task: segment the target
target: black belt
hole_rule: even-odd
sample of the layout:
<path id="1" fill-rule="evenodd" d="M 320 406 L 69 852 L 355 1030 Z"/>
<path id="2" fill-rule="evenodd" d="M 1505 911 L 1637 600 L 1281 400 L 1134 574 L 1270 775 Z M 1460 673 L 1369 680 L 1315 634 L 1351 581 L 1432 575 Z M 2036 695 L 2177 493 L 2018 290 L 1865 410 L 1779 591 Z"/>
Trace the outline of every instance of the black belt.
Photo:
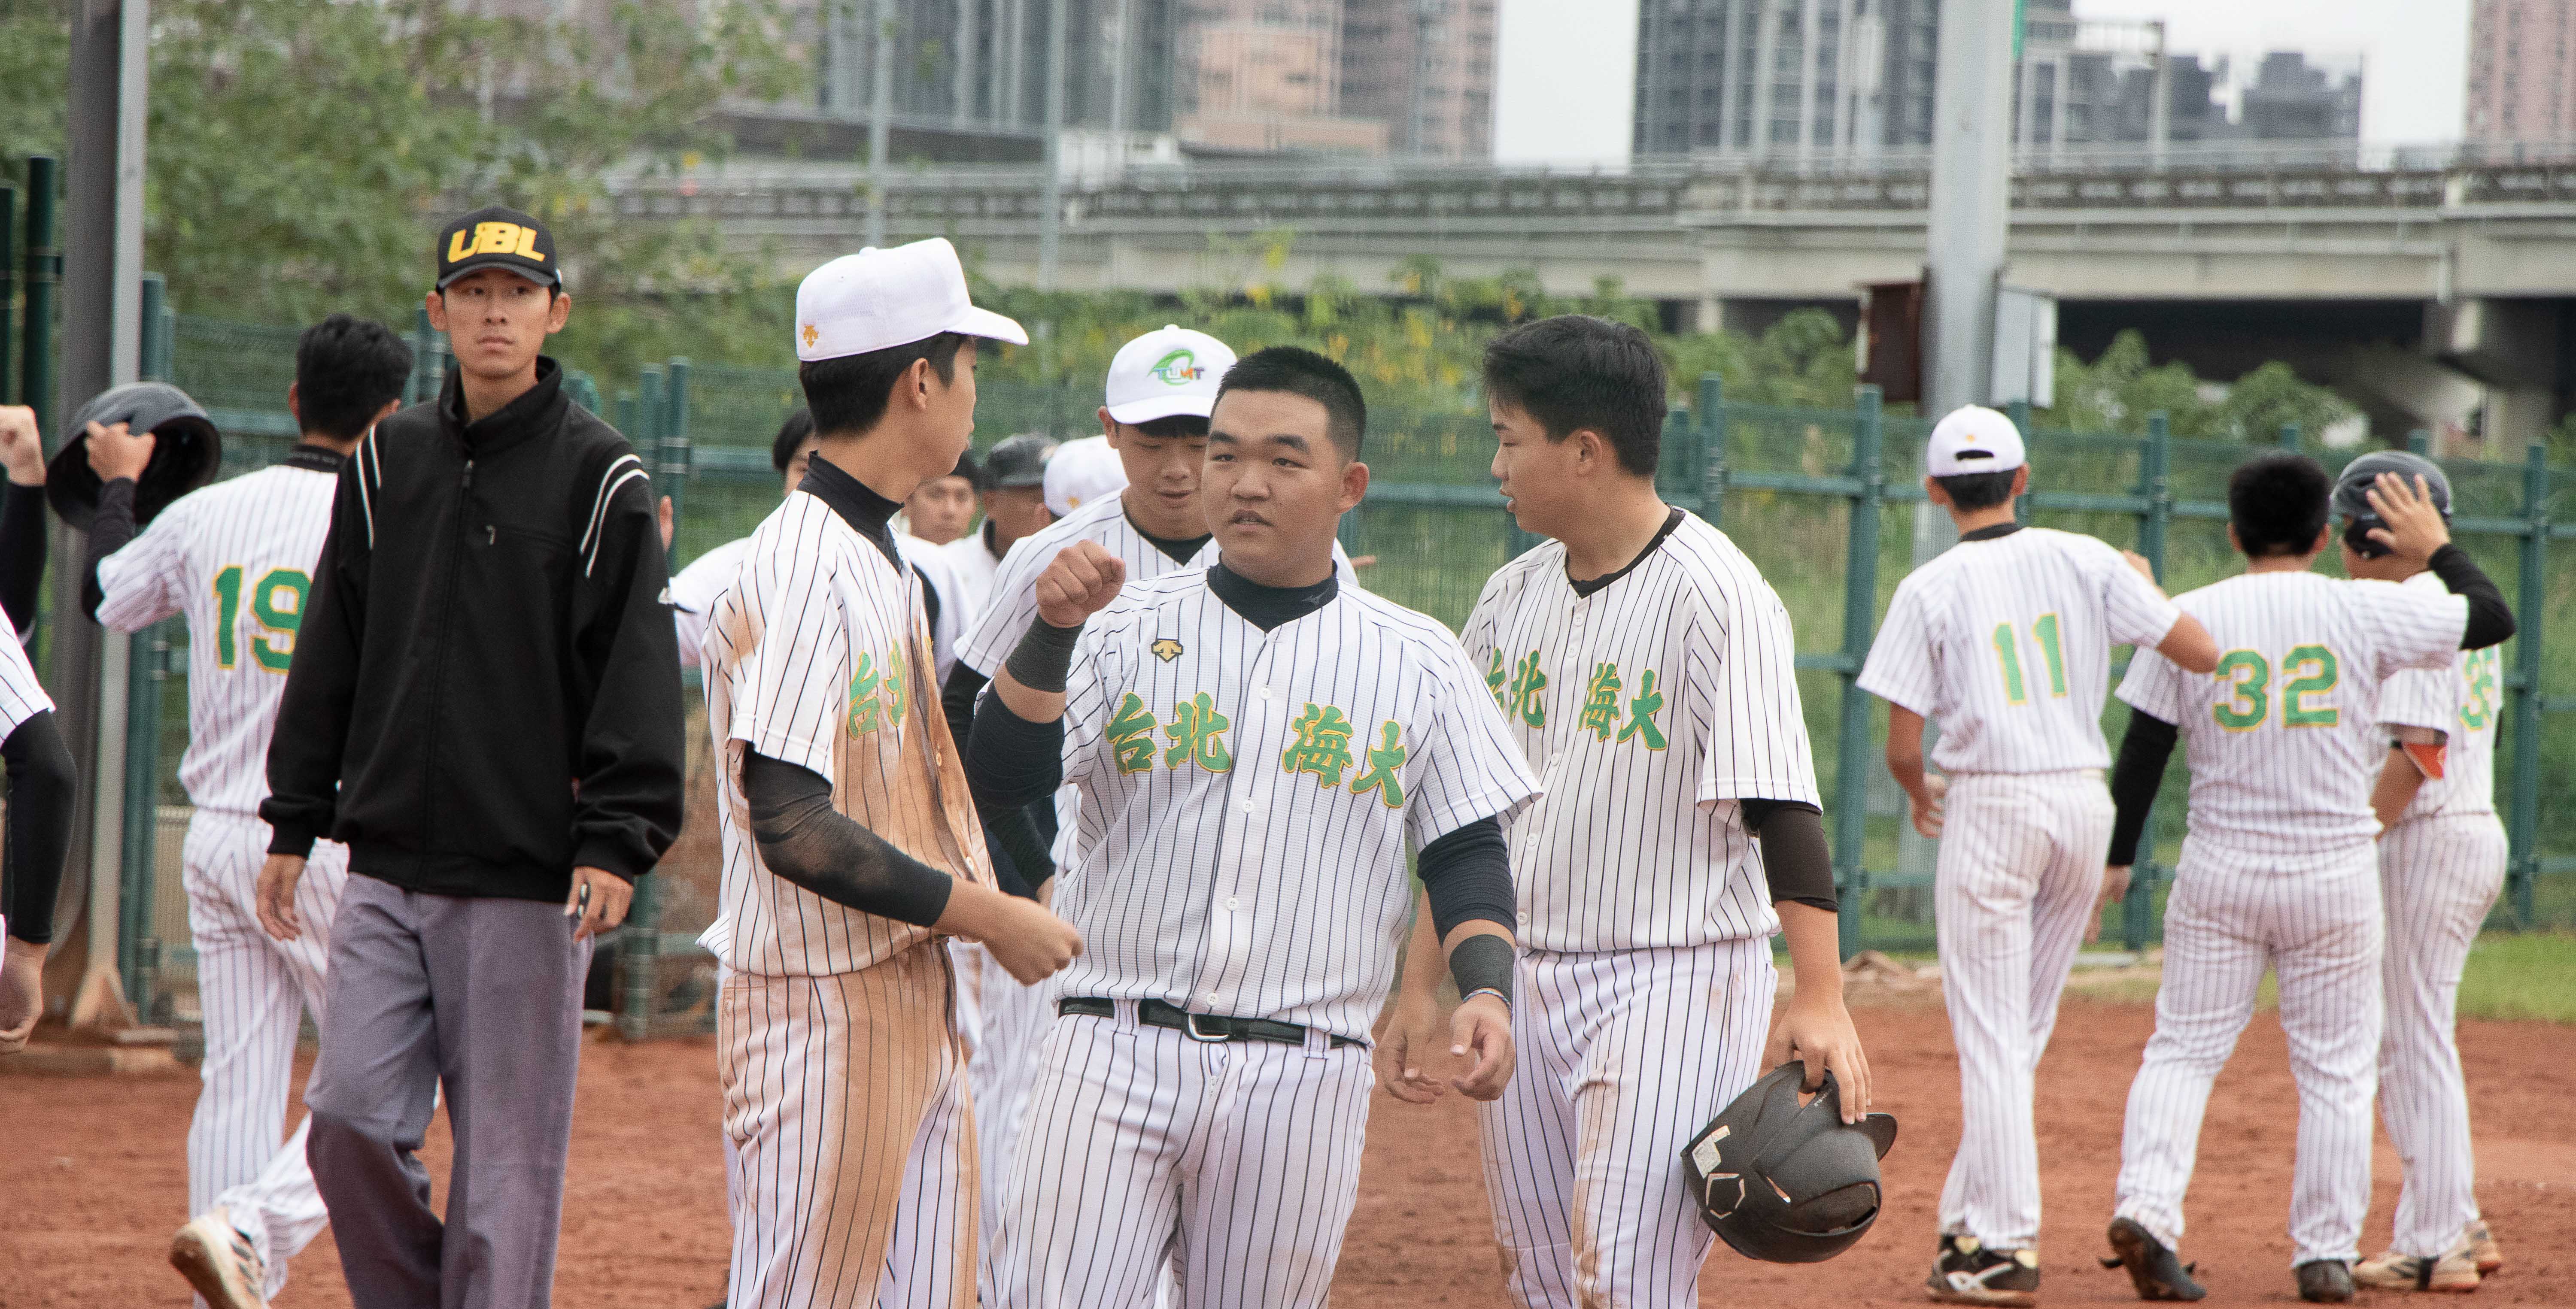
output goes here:
<path id="1" fill-rule="evenodd" d="M 1143 1025 L 1182 1031 L 1194 1040 L 1212 1043 L 1239 1040 L 1253 1040 L 1303 1046 L 1309 1030 L 1299 1025 L 1267 1019 L 1251 1019 L 1194 1013 L 1155 998 L 1138 1001 L 1139 1020 Z M 1103 997 L 1069 997 L 1058 1000 L 1058 1011 L 1060 1015 L 1114 1017 L 1117 1001 Z M 1332 1035 L 1329 1048 L 1341 1048 L 1363 1044 L 1354 1038 Z"/>

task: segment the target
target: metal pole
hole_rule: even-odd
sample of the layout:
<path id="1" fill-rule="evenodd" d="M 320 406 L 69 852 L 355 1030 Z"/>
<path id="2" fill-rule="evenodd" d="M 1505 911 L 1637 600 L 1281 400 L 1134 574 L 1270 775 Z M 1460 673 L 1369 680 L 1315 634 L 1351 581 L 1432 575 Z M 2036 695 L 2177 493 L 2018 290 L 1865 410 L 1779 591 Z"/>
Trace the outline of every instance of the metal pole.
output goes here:
<path id="1" fill-rule="evenodd" d="M 895 23 L 894 0 L 873 0 L 871 17 L 872 55 L 870 124 L 869 131 L 871 205 L 868 216 L 867 245 L 877 248 L 888 244 L 888 187 Z"/>
<path id="2" fill-rule="evenodd" d="M 2138 550 L 2149 560 L 2160 580 L 2167 579 L 2166 554 L 2173 503 L 2170 487 L 2170 439 L 2167 415 L 2160 411 L 2147 415 L 2147 437 L 2141 452 L 2140 492 L 2149 503 L 2139 527 Z M 2155 870 L 2155 813 L 2151 807 L 2145 827 L 2144 848 L 2135 866 L 2123 905 L 2123 946 L 2133 953 L 2145 949 Z"/>
<path id="3" fill-rule="evenodd" d="M 16 271 L 15 252 L 17 225 L 16 187 L 0 183 L 0 402 L 12 401 L 16 393 L 10 389 L 11 362 L 13 358 L 16 293 Z"/>
<path id="4" fill-rule="evenodd" d="M 57 160 L 46 156 L 31 156 L 27 165 L 28 191 L 25 257 L 23 357 L 20 369 L 21 402 L 35 409 L 40 431 L 51 437 L 58 408 L 54 347 L 56 305 L 63 272 L 62 251 L 58 243 L 56 217 L 59 192 Z"/>
<path id="5" fill-rule="evenodd" d="M 640 406 L 648 416 L 649 433 L 637 438 L 638 447 L 657 450 L 661 491 L 672 498 L 676 522 L 690 465 L 688 430 L 688 398 L 691 363 L 685 357 L 670 360 L 667 374 L 652 368 L 643 369 Z M 650 1033 L 657 980 L 659 944 L 659 878 L 638 878 L 620 943 L 625 985 L 619 1021 L 620 1032 L 630 1040 L 644 1040 Z M 676 561 L 676 550 L 666 552 L 666 565 Z"/>
<path id="6" fill-rule="evenodd" d="M 1929 283 L 1926 288 L 1929 368 L 1925 414 L 1936 417 L 1962 405 L 1984 403 L 1991 382 L 1995 296 L 2007 248 L 2012 0 L 1941 0 L 1930 203 L 1927 221 Z"/>
<path id="7" fill-rule="evenodd" d="M 144 989 L 146 939 L 151 936 L 155 885 L 154 849 L 157 823 L 160 692 L 168 639 L 163 623 L 125 637 L 129 669 L 125 731 L 121 922 L 117 955 L 121 984 L 140 1015 L 147 1018 L 155 1010 L 155 997 Z M 138 373 L 144 378 L 167 380 L 170 368 L 168 336 L 159 328 L 166 313 L 164 280 L 156 273 L 140 280 L 141 332 Z"/>
<path id="8" fill-rule="evenodd" d="M 1723 399 L 1723 383 L 1719 373 L 1703 373 L 1699 381 L 1697 414 L 1702 465 L 1701 517 L 1713 526 L 1720 525 L 1727 482 L 1726 447 L 1727 429 Z"/>
<path id="9" fill-rule="evenodd" d="M 2302 431 L 2297 423 L 2283 423 L 2276 432 L 2276 440 L 2282 450 L 2293 453 L 2299 452 L 2302 448 Z"/>
<path id="10" fill-rule="evenodd" d="M 2547 589 L 2547 545 L 2550 528 L 2549 497 L 2551 478 L 2544 441 L 2535 440 L 2528 448 L 2524 474 L 2524 526 L 2517 592 L 2518 630 L 2511 683 L 2513 738 L 2510 821 L 2510 898 L 2516 927 L 2527 930 L 2534 925 L 2534 891 L 2540 856 L 2537 839 L 2540 772 L 2540 735 L 2544 606 Z"/>
<path id="11" fill-rule="evenodd" d="M 2154 170 L 2162 171 L 2166 164 L 2170 134 L 2172 83 L 2170 61 L 2166 46 L 2166 26 L 2163 20 L 2154 20 L 2147 24 L 2154 34 L 2151 58 L 2150 99 L 2148 129 L 2150 159 Z"/>
<path id="12" fill-rule="evenodd" d="M 1861 484 L 1852 504 L 1848 537 L 1838 735 L 1834 843 L 1841 908 L 1838 929 L 1842 954 L 1847 958 L 1860 948 L 1867 873 L 1864 857 L 1871 713 L 1867 698 L 1855 684 L 1869 647 L 1875 611 L 1879 523 L 1886 492 L 1882 460 L 1882 407 L 1879 387 L 1857 387 L 1852 474 Z"/>
<path id="13" fill-rule="evenodd" d="M 1057 288 L 1062 198 L 1061 140 L 1066 110 L 1067 11 L 1070 0 L 1047 0 L 1049 12 L 1043 138 L 1045 169 L 1041 184 L 1039 289 L 1051 292 Z"/>

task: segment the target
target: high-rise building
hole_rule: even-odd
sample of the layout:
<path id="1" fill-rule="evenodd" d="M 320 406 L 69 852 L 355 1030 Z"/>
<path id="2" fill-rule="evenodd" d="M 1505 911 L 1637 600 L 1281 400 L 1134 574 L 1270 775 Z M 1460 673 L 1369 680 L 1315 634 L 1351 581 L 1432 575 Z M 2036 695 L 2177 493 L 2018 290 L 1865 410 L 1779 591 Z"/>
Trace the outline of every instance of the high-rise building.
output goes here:
<path id="1" fill-rule="evenodd" d="M 2358 140 L 2360 133 L 2361 77 L 2357 70 L 2338 78 L 2325 69 L 2310 65 L 2299 52 L 2270 52 L 2259 65 L 2255 81 L 2238 91 L 2238 112 L 2231 136 L 2249 140 Z"/>
<path id="2" fill-rule="evenodd" d="M 1490 156 L 1496 0 L 1188 0 L 1182 5 L 1175 59 L 1173 129 L 1186 144 L 1246 151 L 1301 150 L 1471 158 Z"/>
<path id="3" fill-rule="evenodd" d="M 1446 158 L 1487 158 L 1492 150 L 1494 64 L 1497 33 L 1497 0 L 1359 0 L 1346 6 L 1343 28 L 1342 109 L 1349 115 L 1391 123 L 1391 147 L 1401 155 Z"/>
<path id="4" fill-rule="evenodd" d="M 2529 140 L 2576 136 L 2576 0 L 2473 0 L 2468 57 L 2465 135 L 2472 141 Z"/>

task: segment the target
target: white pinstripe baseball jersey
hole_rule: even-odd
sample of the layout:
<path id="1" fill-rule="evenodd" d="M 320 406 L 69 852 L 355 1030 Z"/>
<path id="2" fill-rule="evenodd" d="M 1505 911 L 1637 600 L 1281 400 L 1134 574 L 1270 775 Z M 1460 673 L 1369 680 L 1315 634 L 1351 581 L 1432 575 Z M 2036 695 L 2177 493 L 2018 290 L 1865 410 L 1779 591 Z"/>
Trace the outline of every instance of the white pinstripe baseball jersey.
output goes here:
<path id="1" fill-rule="evenodd" d="M 760 975 L 817 976 L 864 970 L 932 937 L 932 931 L 835 904 L 770 873 L 760 860 L 740 786 L 741 755 L 745 748 L 811 770 L 832 784 L 834 808 L 908 854 L 957 878 L 990 885 L 993 878 L 957 755 L 936 705 L 927 627 L 913 575 L 861 535 L 820 498 L 800 489 L 756 529 L 734 583 L 717 601 L 705 650 L 710 732 L 719 758 L 718 801 L 725 861 L 721 882 L 724 962 L 738 971 Z"/>
<path id="2" fill-rule="evenodd" d="M 2367 800 L 2387 749 L 2379 715 L 2381 685 L 2404 668 L 2449 669 L 2467 621 L 2467 602 L 2456 594 L 2373 581 L 2342 581 L 2303 571 L 2245 574 L 2178 596 L 2175 603 L 2202 622 L 2222 652 L 2215 675 L 2192 677 L 2154 651 L 2139 651 L 2119 691 L 2120 700 L 2179 727 L 2191 769 L 2187 830 L 2192 841 L 2213 841 L 2238 854 L 2305 863 L 2348 857 L 2355 846 L 2367 850 L 2379 827 Z"/>
<path id="3" fill-rule="evenodd" d="M 702 666 L 702 648 L 714 605 L 732 583 L 752 542 L 747 536 L 710 549 L 674 574 L 667 585 L 666 597 L 673 610 L 682 668 Z"/>
<path id="4" fill-rule="evenodd" d="M 2399 822 L 2432 816 L 2494 814 L 2494 764 L 2499 722 L 2504 704 L 2504 671 L 2498 646 L 2458 653 L 2449 668 L 2437 670 L 2408 670 L 2391 677 L 2381 691 L 2381 723 L 2432 728 L 2447 732 L 2443 779 L 2426 778 Z M 2403 585 L 2437 595 L 2449 594 L 2439 578 L 2425 571 L 2408 579 Z"/>
<path id="5" fill-rule="evenodd" d="M 2114 643 L 2154 648 L 2182 613 L 2112 547 L 2092 537 L 2042 528 L 2024 528 L 1996 538 L 1962 541 L 1910 573 L 1899 585 L 1858 680 L 1859 688 L 1940 724 L 1932 761 L 1945 772 L 2035 773 L 2107 767 L 2111 759 L 2099 725 Z"/>
<path id="6" fill-rule="evenodd" d="M 42 685 L 22 644 L 15 640 L 0 640 L 0 679 L 0 740 L 4 740 L 29 718 L 55 707 Z"/>
<path id="7" fill-rule="evenodd" d="M 1080 853 L 1059 908 L 1082 932 L 1086 949 L 1060 976 L 1061 995 L 1164 1000 L 1201 1012 L 1282 1020 L 1364 1040 L 1386 995 L 1413 900 L 1403 841 L 1422 845 L 1481 817 L 1513 815 L 1537 790 L 1454 638 L 1434 620 L 1347 585 L 1324 607 L 1265 632 L 1229 609 L 1194 569 L 1131 585 L 1085 626 L 1067 690 L 1065 777 L 1082 790 Z"/>
<path id="8" fill-rule="evenodd" d="M 961 613 L 979 615 L 988 607 L 1002 560 L 987 547 L 988 522 L 980 524 L 965 536 L 935 548 L 941 555 L 950 575 L 956 579 Z M 1020 544 L 1014 541 L 1013 550 Z"/>
<path id="9" fill-rule="evenodd" d="M 1510 834 L 1523 948 L 1563 952 L 1689 946 L 1771 934 L 1779 929 L 1753 840 L 1742 826 L 1736 801 L 1759 798 L 1820 803 L 1794 670 L 1794 640 L 1788 616 L 1775 592 L 1725 534 L 1697 517 L 1678 510 L 1679 523 L 1626 572 L 1586 597 L 1568 581 L 1563 543 L 1543 543 L 1496 572 L 1463 630 L 1464 645 L 1546 793 L 1518 817 Z"/>
<path id="10" fill-rule="evenodd" d="M 128 633 L 184 611 L 190 635 L 188 670 L 189 745 L 180 763 L 179 776 L 195 807 L 235 814 L 254 814 L 268 793 L 266 759 L 316 561 L 328 531 L 338 481 L 335 458 L 300 448 L 289 462 L 250 472 L 184 496 L 167 507 L 138 536 L 99 564 L 101 624 Z"/>

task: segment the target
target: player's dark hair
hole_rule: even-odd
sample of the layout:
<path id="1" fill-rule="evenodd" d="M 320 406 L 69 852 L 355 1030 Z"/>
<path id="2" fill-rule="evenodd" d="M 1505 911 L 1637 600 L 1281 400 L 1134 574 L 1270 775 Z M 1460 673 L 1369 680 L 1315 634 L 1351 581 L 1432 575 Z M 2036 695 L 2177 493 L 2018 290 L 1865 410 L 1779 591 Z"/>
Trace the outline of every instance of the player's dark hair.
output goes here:
<path id="1" fill-rule="evenodd" d="M 817 431 L 825 435 L 854 436 L 871 432 L 887 412 L 892 388 L 913 363 L 926 359 L 943 385 L 954 381 L 956 357 L 968 336 L 947 331 L 916 342 L 872 352 L 802 363 L 798 373 Z"/>
<path id="2" fill-rule="evenodd" d="M 1191 414 L 1175 414 L 1138 423 L 1123 424 L 1148 438 L 1158 440 L 1204 438 L 1208 433 L 1210 424 L 1208 417 Z"/>
<path id="3" fill-rule="evenodd" d="M 1524 412 L 1537 421 L 1551 443 L 1562 442 L 1578 430 L 1592 430 L 1609 443 L 1625 472 L 1652 477 L 1659 466 L 1661 434 L 1666 412 L 1667 376 L 1661 357 L 1646 334 L 1634 326 L 1588 315 L 1563 315 L 1528 323 L 1502 334 L 1487 344 L 1483 359 L 1483 380 L 1489 399 Z"/>
<path id="4" fill-rule="evenodd" d="M 380 323 L 337 312 L 302 332 L 297 345 L 295 378 L 300 428 L 341 442 L 358 439 L 385 404 L 400 399 L 413 365 L 413 351 L 392 331 Z"/>
<path id="5" fill-rule="evenodd" d="M 815 423 L 811 410 L 800 407 L 791 413 L 783 423 L 773 441 L 772 455 L 773 469 L 782 474 L 786 471 L 799 449 L 815 432 Z"/>
<path id="6" fill-rule="evenodd" d="M 1937 483 L 1949 497 L 1953 505 L 1962 512 L 1973 512 L 1991 508 L 2002 504 L 2011 497 L 2015 470 L 1996 472 L 1955 474 L 1936 478 Z"/>
<path id="7" fill-rule="evenodd" d="M 1366 406 L 1358 384 L 1346 368 L 1319 353 L 1292 346 L 1272 346 L 1242 357 L 1223 375 L 1217 400 L 1234 391 L 1284 392 L 1317 401 L 1326 411 L 1327 433 L 1346 461 L 1359 459 L 1366 428 Z"/>
<path id="8" fill-rule="evenodd" d="M 2238 467 L 2230 478 L 2228 497 L 2230 516 L 2241 550 L 2251 559 L 2310 553 L 2327 523 L 2333 482 L 2323 467 L 2310 456 L 2284 451 L 2264 454 Z"/>

